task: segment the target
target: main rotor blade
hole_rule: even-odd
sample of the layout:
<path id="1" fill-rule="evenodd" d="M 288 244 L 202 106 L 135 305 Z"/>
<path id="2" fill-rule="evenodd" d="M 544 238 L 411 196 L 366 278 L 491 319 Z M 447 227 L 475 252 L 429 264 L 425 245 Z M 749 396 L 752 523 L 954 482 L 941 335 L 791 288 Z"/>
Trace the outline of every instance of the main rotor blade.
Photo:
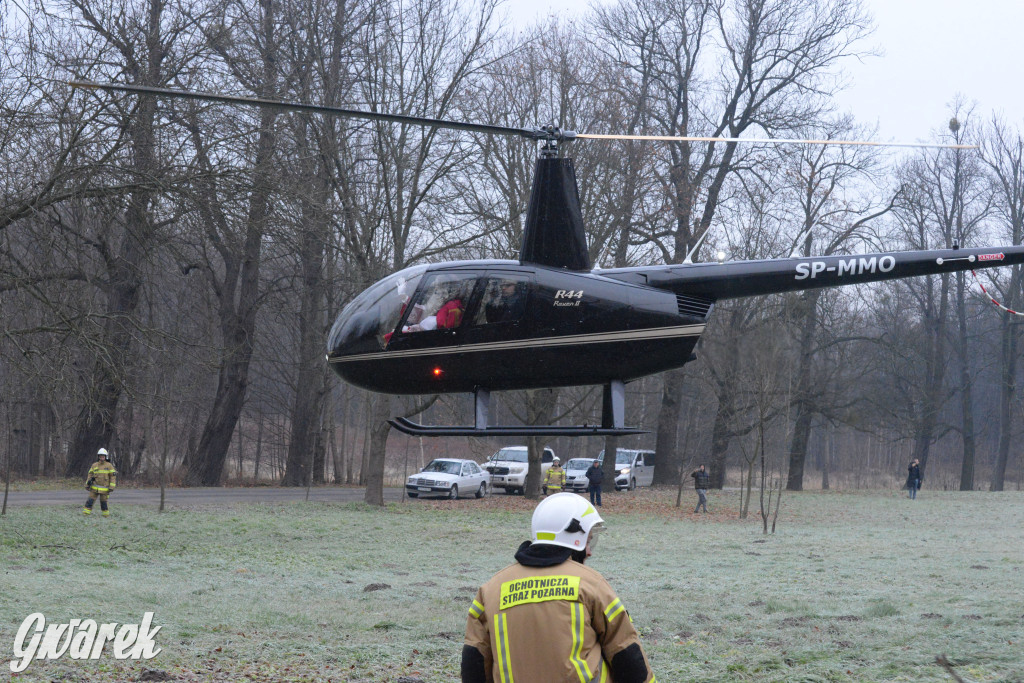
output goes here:
<path id="1" fill-rule="evenodd" d="M 477 124 L 403 115 L 376 113 L 330 106 L 223 95 L 136 85 L 125 85 L 79 81 L 72 81 L 68 84 L 75 88 L 96 89 L 162 97 L 188 99 L 249 106 L 272 108 L 287 111 L 297 111 L 403 124 L 410 124 L 433 128 L 443 128 L 490 134 L 513 135 L 531 139 L 543 139 L 547 137 L 544 131 L 483 124 Z"/>
<path id="2" fill-rule="evenodd" d="M 684 136 L 638 135 L 615 135 L 576 133 L 575 138 L 580 139 L 657 141 L 678 142 L 726 142 L 749 143 L 787 144 L 800 145 L 843 145 L 892 147 L 959 149 L 978 149 L 978 145 L 962 145 L 923 143 L 909 143 L 824 139 L 757 138 Z"/>

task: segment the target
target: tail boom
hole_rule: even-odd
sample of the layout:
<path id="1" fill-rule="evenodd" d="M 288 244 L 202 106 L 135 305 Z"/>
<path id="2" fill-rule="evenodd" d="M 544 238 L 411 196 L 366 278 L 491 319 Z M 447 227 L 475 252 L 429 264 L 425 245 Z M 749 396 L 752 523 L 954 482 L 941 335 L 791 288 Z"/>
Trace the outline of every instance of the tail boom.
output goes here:
<path id="1" fill-rule="evenodd" d="M 849 285 L 1019 264 L 1024 262 L 1024 246 L 1005 246 L 999 247 L 866 254 L 846 256 L 832 256 L 711 263 L 671 265 L 651 268 L 631 268 L 599 271 L 604 276 L 673 291 L 678 294 L 701 295 L 717 300 Z"/>

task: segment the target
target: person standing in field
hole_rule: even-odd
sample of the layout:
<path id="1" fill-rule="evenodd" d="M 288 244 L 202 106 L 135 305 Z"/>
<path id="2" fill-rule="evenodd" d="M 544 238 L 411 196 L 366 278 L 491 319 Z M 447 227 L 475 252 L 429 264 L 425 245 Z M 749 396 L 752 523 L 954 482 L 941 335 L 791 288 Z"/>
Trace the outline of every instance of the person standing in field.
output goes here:
<path id="1" fill-rule="evenodd" d="M 909 499 L 916 499 L 917 491 L 920 489 L 922 481 L 919 460 L 915 457 L 908 466 L 908 475 L 905 486 L 908 490 Z"/>
<path id="2" fill-rule="evenodd" d="M 581 496 L 563 491 L 541 501 L 534 511 L 531 524 L 532 540 L 522 543 L 515 555 L 516 563 L 500 571 L 479 589 L 468 614 L 461 664 L 461 683 L 521 682 L 526 683 L 570 683 L 608 681 L 619 683 L 652 683 L 656 680 L 637 634 L 621 600 L 601 574 L 583 564 L 593 553 L 603 521 L 594 507 Z"/>
<path id="3" fill-rule="evenodd" d="M 693 513 L 697 513 L 703 506 L 704 513 L 708 512 L 706 504 L 707 498 L 707 491 L 709 487 L 709 476 L 705 470 L 705 467 L 702 463 L 691 475 L 695 481 L 695 488 L 698 495 L 698 502 Z"/>
<path id="4" fill-rule="evenodd" d="M 591 467 L 588 468 L 585 475 L 589 481 L 588 489 L 591 503 L 599 507 L 602 506 L 602 485 L 604 476 L 600 460 L 594 460 Z"/>
<path id="5" fill-rule="evenodd" d="M 97 454 L 98 460 L 90 467 L 87 477 L 86 487 L 89 492 L 89 497 L 85 503 L 83 514 L 90 515 L 96 499 L 100 500 L 102 516 L 106 517 L 110 515 L 108 507 L 108 497 L 116 486 L 117 471 L 108 460 L 108 451 L 104 448 L 100 448 Z"/>

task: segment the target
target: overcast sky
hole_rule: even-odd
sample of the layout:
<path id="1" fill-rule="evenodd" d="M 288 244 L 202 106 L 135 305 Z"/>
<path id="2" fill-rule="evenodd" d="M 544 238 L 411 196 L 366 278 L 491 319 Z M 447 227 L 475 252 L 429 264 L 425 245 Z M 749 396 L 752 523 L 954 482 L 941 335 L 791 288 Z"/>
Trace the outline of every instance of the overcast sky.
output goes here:
<path id="1" fill-rule="evenodd" d="M 849 88 L 837 98 L 839 105 L 863 123 L 879 125 L 879 140 L 912 142 L 928 140 L 934 130 L 944 129 L 949 118 L 948 105 L 958 93 L 977 105 L 975 112 L 987 120 L 995 110 L 1011 124 L 1024 127 L 1024 0 L 865 0 L 865 5 L 875 18 L 876 31 L 868 42 L 883 55 L 866 59 L 862 64 L 850 59 L 844 66 L 849 75 Z M 522 26 L 549 13 L 581 13 L 589 4 L 578 0 L 511 0 L 506 7 L 512 21 Z"/>

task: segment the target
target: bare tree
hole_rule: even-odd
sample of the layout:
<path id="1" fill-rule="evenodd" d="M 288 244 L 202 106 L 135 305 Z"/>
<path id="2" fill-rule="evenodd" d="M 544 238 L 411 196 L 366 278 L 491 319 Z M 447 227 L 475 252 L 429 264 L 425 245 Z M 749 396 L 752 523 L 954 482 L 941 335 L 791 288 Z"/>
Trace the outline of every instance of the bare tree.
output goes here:
<path id="1" fill-rule="evenodd" d="M 776 133 L 813 121 L 822 106 L 818 96 L 828 93 L 827 75 L 867 32 L 867 20 L 858 2 L 805 0 L 796 3 L 779 0 L 723 0 L 716 2 L 675 3 L 662 0 L 629 0 L 597 13 L 597 26 L 609 42 L 617 43 L 616 55 L 635 75 L 633 82 L 641 87 L 633 93 L 632 106 L 646 109 L 659 134 L 737 136 L 753 128 Z M 648 237 L 658 241 L 666 262 L 682 262 L 712 225 L 728 177 L 756 164 L 756 150 L 741 151 L 735 143 L 697 145 L 683 143 L 669 146 L 663 175 L 664 205 L 673 219 Z M 658 422 L 658 484 L 677 481 L 680 465 L 674 456 L 682 376 L 680 370 L 665 374 L 663 402 Z"/>
<path id="2" fill-rule="evenodd" d="M 278 147 L 277 112 L 268 108 L 259 110 L 249 177 L 251 190 L 242 194 L 245 207 L 243 220 L 235 221 L 225 211 L 219 187 L 209 181 L 202 184 L 197 194 L 199 208 L 218 262 L 209 262 L 207 276 L 217 298 L 222 349 L 216 393 L 196 449 L 187 453 L 185 482 L 191 485 L 215 486 L 220 483 L 231 440 L 245 399 L 256 326 L 256 316 L 261 298 L 259 277 L 264 238 L 272 215 L 273 163 Z M 206 32 L 206 40 L 220 56 L 236 81 L 256 96 L 267 99 L 278 96 L 280 78 L 277 52 L 280 45 L 281 20 L 275 0 L 261 0 L 255 8 L 228 0 L 223 10 L 227 16 L 238 17 L 230 37 L 225 26 L 212 25 Z M 212 171 L 213 163 L 197 117 L 191 116 L 188 123 L 198 162 L 204 170 Z"/>
<path id="3" fill-rule="evenodd" d="M 879 167 L 877 154 L 844 147 L 826 146 L 815 148 L 803 148 L 789 157 L 790 181 L 781 192 L 793 191 L 799 208 L 794 218 L 799 220 L 800 232 L 792 253 L 807 257 L 818 255 L 826 256 L 844 252 L 856 241 L 864 227 L 892 209 L 894 199 L 885 204 L 874 199 L 871 182 Z M 792 305 L 790 315 L 796 340 L 796 374 L 793 398 L 794 431 L 789 451 L 787 490 L 802 490 L 805 461 L 814 414 L 830 411 L 823 400 L 829 384 L 822 375 L 828 374 L 830 365 L 817 362 L 821 351 L 836 342 L 819 323 L 819 312 L 824 290 L 809 290 L 791 298 Z M 824 124 L 823 137 L 856 137 L 859 131 L 847 118 Z M 858 200 L 857 192 L 865 197 Z"/>
<path id="4" fill-rule="evenodd" d="M 977 448 L 974 418 L 974 381 L 971 354 L 973 321 L 968 321 L 967 273 L 959 272 L 956 277 L 955 303 L 957 323 L 957 332 L 954 343 L 959 364 L 958 380 L 960 397 L 961 426 L 960 430 L 963 450 L 960 479 L 960 490 L 974 490 L 976 452 Z M 949 230 L 954 244 L 963 246 L 976 240 L 978 231 L 989 210 L 992 195 L 982 176 L 981 164 L 976 155 L 966 156 L 963 150 L 957 149 L 953 154 L 952 185 L 950 189 L 950 217 Z M 960 105 L 956 105 L 948 127 L 953 141 L 963 145 L 969 138 L 970 114 Z"/>
<path id="5" fill-rule="evenodd" d="M 1024 139 L 1019 130 L 1014 131 L 996 118 L 984 140 L 982 161 L 987 166 L 994 192 L 994 212 L 999 223 L 999 233 L 1010 240 L 1010 244 L 1019 245 L 1024 241 Z M 1012 406 L 1015 400 L 1021 324 L 1018 317 L 1004 312 L 1000 319 L 999 443 L 990 481 L 990 489 L 997 492 L 1004 489 L 1006 472 L 1010 457 L 1010 448 L 1015 432 Z M 1006 285 L 998 290 L 1005 306 L 1014 310 L 1020 309 L 1022 278 L 1021 268 L 1017 265 L 1011 269 Z"/>
<path id="6" fill-rule="evenodd" d="M 140 99 L 123 123 L 130 155 L 123 161 L 129 180 L 124 207 L 110 221 L 116 229 L 99 235 L 91 243 L 105 267 L 105 320 L 98 344 L 105 352 L 96 357 L 86 381 L 88 395 L 78 416 L 66 470 L 69 476 L 82 474 L 100 446 L 110 445 L 114 429 L 114 414 L 124 389 L 117 372 L 130 363 L 134 318 L 139 305 L 145 264 L 159 236 L 160 222 L 156 215 L 158 197 L 155 186 L 164 170 L 157 148 L 158 126 L 155 100 Z M 132 6 L 89 0 L 67 0 L 61 7 L 67 19 L 88 36 L 91 46 L 122 65 L 120 77 L 130 83 L 157 87 L 167 85 L 192 55 L 178 43 L 186 42 L 187 23 L 179 12 L 167 12 L 164 0 L 152 0 Z M 70 69 L 75 55 L 65 55 Z"/>
<path id="7" fill-rule="evenodd" d="M 413 3 L 385 5 L 378 20 L 367 25 L 368 31 L 362 42 L 368 79 L 361 82 L 366 100 L 373 110 L 417 116 L 443 118 L 456 111 L 464 93 L 489 60 L 493 31 L 494 0 L 460 8 L 454 2 L 421 0 Z M 373 125 L 372 149 L 379 167 L 376 187 L 380 195 L 378 222 L 387 230 L 391 252 L 391 266 L 394 270 L 443 251 L 460 238 L 448 229 L 443 204 L 454 184 L 446 184 L 450 175 L 466 161 L 466 153 L 456 137 L 437 129 L 379 122 Z M 379 400 L 371 417 L 371 436 L 368 457 L 366 503 L 382 505 L 385 447 L 392 414 L 392 400 Z"/>

